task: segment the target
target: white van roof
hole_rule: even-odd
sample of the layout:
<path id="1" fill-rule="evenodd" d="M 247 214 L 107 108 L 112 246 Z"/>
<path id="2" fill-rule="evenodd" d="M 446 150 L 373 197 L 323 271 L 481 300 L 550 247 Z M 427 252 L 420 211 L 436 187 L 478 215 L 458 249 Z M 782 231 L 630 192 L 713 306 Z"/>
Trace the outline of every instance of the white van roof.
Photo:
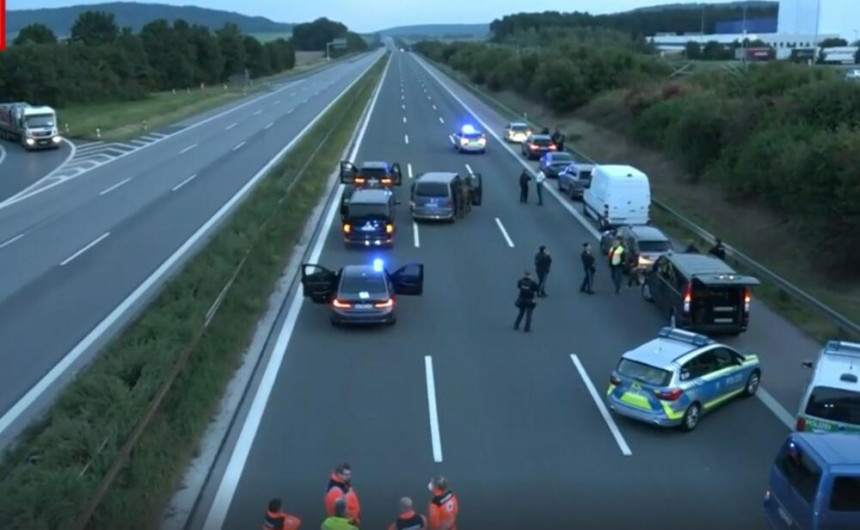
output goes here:
<path id="1" fill-rule="evenodd" d="M 601 172 L 605 174 L 611 179 L 626 179 L 642 181 L 648 181 L 647 175 L 633 166 L 625 165 L 600 165 L 596 168 Z"/>

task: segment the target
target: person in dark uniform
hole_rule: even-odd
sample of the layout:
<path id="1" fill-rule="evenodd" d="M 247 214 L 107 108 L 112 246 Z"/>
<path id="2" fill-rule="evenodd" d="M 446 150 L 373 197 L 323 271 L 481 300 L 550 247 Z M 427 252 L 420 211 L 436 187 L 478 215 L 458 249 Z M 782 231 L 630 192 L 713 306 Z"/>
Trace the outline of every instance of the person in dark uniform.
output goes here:
<path id="1" fill-rule="evenodd" d="M 700 251 L 693 240 L 689 239 L 687 242 L 688 244 L 684 252 L 687 253 L 693 253 L 698 254 L 701 252 Z"/>
<path id="2" fill-rule="evenodd" d="M 530 332 L 532 313 L 536 305 L 536 296 L 540 286 L 533 280 L 529 271 L 525 271 L 524 276 L 517 282 L 518 296 L 515 305 L 518 309 L 518 314 L 514 324 L 514 330 L 518 330 L 524 316 L 525 318 L 524 332 Z"/>
<path id="3" fill-rule="evenodd" d="M 564 150 L 564 143 L 565 137 L 557 127 L 552 135 L 552 141 L 556 146 L 558 151 L 560 152 Z"/>
<path id="4" fill-rule="evenodd" d="M 461 188 L 462 192 L 462 200 L 463 212 L 462 217 L 464 217 L 470 213 L 472 204 L 473 188 L 472 189 L 471 179 L 468 178 L 464 180 Z"/>
<path id="5" fill-rule="evenodd" d="M 714 256 L 723 261 L 725 261 L 726 257 L 726 251 L 722 241 L 720 238 L 715 238 L 715 245 L 709 250 L 709 254 Z"/>
<path id="6" fill-rule="evenodd" d="M 546 250 L 546 246 L 541 245 L 534 259 L 535 263 L 535 270 L 537 274 L 539 287 L 538 292 L 538 297 L 546 297 L 547 295 L 545 289 L 546 280 L 551 268 L 552 258 Z"/>
<path id="7" fill-rule="evenodd" d="M 583 250 L 581 257 L 584 273 L 584 278 L 580 288 L 580 292 L 584 292 L 590 294 L 594 294 L 593 286 L 594 276 L 596 272 L 596 262 L 590 244 L 586 242 L 583 245 Z"/>
<path id="8" fill-rule="evenodd" d="M 453 188 L 455 215 L 455 219 L 463 219 L 464 213 L 465 208 L 463 198 L 464 193 L 463 192 L 464 183 L 459 181 L 455 181 Z"/>
<path id="9" fill-rule="evenodd" d="M 544 135 L 549 135 L 550 133 L 549 129 L 545 127 L 542 130 L 541 134 Z"/>
<path id="10" fill-rule="evenodd" d="M 527 170 L 523 170 L 519 178 L 520 194 L 520 203 L 528 203 L 529 183 L 531 177 Z"/>

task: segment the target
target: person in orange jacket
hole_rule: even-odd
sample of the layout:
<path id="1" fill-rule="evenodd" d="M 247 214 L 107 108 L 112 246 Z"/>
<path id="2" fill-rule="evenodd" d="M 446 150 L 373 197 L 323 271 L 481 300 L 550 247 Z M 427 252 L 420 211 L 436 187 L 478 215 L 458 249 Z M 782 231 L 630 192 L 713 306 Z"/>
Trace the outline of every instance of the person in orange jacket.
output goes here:
<path id="1" fill-rule="evenodd" d="M 339 498 L 344 497 L 345 499 L 348 516 L 354 524 L 360 523 L 361 516 L 360 505 L 357 493 L 351 485 L 351 467 L 347 462 L 339 466 L 335 469 L 330 477 L 324 499 L 327 516 L 333 516 L 335 512 L 334 507 L 335 501 Z"/>
<path id="2" fill-rule="evenodd" d="M 428 528 L 428 523 L 426 517 L 415 512 L 412 498 L 405 497 L 400 500 L 400 512 L 398 517 L 388 528 L 388 530 L 419 530 Z"/>
<path id="3" fill-rule="evenodd" d="M 262 530 L 297 530 L 301 524 L 301 519 L 282 510 L 282 500 L 278 498 L 274 498 L 269 501 L 268 507 L 262 527 Z"/>
<path id="4" fill-rule="evenodd" d="M 457 530 L 456 520 L 459 510 L 459 504 L 458 499 L 454 492 L 450 489 L 446 477 L 438 476 L 432 479 L 428 485 L 428 489 L 432 492 L 432 497 L 428 507 L 429 525 L 429 530 Z"/>

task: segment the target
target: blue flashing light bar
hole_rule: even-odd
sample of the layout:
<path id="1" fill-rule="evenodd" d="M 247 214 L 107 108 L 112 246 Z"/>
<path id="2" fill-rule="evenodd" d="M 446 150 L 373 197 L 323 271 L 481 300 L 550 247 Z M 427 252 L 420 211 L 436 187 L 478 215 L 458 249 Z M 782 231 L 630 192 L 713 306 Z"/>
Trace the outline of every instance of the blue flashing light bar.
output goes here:
<path id="1" fill-rule="evenodd" d="M 475 134 L 479 131 L 473 126 L 469 124 L 461 126 L 461 133 L 464 134 Z"/>
<path id="2" fill-rule="evenodd" d="M 384 263 L 382 259 L 378 258 L 377 258 L 373 260 L 373 270 L 379 272 L 383 271 L 384 269 Z"/>

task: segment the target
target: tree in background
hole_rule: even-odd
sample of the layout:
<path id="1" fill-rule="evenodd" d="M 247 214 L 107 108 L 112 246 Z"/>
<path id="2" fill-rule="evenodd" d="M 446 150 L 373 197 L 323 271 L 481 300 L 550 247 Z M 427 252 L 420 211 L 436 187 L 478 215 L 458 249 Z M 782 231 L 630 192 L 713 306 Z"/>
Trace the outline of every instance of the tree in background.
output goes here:
<path id="1" fill-rule="evenodd" d="M 819 46 L 823 48 L 839 47 L 843 47 L 848 46 L 848 41 L 844 39 L 840 38 L 827 38 L 820 41 Z"/>
<path id="2" fill-rule="evenodd" d="M 87 11 L 80 15 L 71 28 L 71 40 L 74 42 L 80 42 L 89 46 L 114 43 L 119 35 L 119 28 L 112 13 L 97 11 Z"/>
<path id="3" fill-rule="evenodd" d="M 18 46 L 25 44 L 57 44 L 57 38 L 53 31 L 46 25 L 38 23 L 34 23 L 23 27 L 19 32 L 11 44 Z"/>
<path id="4" fill-rule="evenodd" d="M 247 63 L 247 54 L 245 49 L 243 36 L 237 25 L 233 24 L 224 24 L 226 25 L 216 32 L 221 52 L 224 58 L 224 72 L 227 77 L 238 74 L 244 73 Z"/>
<path id="5" fill-rule="evenodd" d="M 309 23 L 298 24 L 293 28 L 292 37 L 292 41 L 297 50 L 306 51 L 325 51 L 327 43 L 339 38 L 346 38 L 348 29 L 344 24 L 332 21 L 324 17 L 321 17 Z"/>
<path id="6" fill-rule="evenodd" d="M 700 60 L 702 57 L 702 48 L 699 42 L 693 41 L 688 41 L 685 46 L 685 55 L 687 59 L 692 60 Z"/>

